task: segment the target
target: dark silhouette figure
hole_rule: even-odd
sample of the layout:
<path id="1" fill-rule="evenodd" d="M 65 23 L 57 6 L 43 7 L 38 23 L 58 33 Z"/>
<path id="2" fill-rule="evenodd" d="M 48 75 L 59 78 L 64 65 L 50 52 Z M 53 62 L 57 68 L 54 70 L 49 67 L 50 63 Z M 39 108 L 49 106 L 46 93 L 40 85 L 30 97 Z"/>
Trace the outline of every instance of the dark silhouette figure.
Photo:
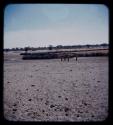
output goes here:
<path id="1" fill-rule="evenodd" d="M 76 53 L 76 60 L 77 62 L 78 55 Z"/>

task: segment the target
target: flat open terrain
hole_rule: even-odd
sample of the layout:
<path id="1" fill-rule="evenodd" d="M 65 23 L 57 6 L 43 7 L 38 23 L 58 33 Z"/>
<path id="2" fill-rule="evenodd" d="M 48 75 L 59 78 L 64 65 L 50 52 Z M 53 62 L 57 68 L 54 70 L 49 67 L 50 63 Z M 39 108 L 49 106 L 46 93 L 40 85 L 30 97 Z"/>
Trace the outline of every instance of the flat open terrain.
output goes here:
<path id="1" fill-rule="evenodd" d="M 18 121 L 101 121 L 106 119 L 108 115 L 108 57 L 80 57 L 77 62 L 74 58 L 67 62 L 68 61 L 61 62 L 60 59 L 40 60 L 22 60 L 20 54 L 18 53 L 9 52 L 4 55 L 4 117 L 9 120 Z"/>

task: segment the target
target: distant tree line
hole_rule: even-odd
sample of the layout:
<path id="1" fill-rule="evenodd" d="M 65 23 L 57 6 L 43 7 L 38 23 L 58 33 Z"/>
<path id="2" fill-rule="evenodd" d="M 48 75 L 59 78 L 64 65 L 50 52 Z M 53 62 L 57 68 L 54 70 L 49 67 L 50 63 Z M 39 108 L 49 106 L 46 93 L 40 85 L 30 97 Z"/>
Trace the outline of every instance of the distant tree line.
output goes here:
<path id="1" fill-rule="evenodd" d="M 98 47 L 96 48 L 101 47 L 107 47 L 110 45 L 106 43 L 101 43 L 103 44 L 97 44 L 93 45 L 95 44 L 91 45 L 93 44 L 79 45 L 58 45 L 56 46 L 50 45 L 47 47 L 27 47 L 21 48 L 15 47 L 17 48 L 10 48 L 12 49 L 8 48 L 2 49 L 7 52 L 10 51 L 26 51 L 27 52 L 29 50 L 33 51 L 40 50 L 45 50 L 50 49 L 48 50 L 57 49 L 72 49 L 83 48 L 87 48 Z"/>

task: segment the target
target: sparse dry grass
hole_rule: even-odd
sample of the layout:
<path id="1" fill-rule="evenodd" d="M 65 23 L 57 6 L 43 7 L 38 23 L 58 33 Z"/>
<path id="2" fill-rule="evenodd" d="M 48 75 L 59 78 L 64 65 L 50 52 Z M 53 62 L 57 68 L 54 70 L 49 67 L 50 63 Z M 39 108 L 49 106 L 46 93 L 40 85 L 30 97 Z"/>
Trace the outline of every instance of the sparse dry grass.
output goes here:
<path id="1" fill-rule="evenodd" d="M 70 60 L 70 62 L 64 61 L 66 62 L 61 62 L 60 59 L 48 60 L 22 60 L 20 53 L 11 53 L 13 52 L 5 54 L 4 59 L 5 57 L 4 66 L 4 115 L 7 120 L 18 121 L 100 121 L 105 120 L 108 115 L 108 57 L 79 57 L 77 62 L 74 58 Z"/>

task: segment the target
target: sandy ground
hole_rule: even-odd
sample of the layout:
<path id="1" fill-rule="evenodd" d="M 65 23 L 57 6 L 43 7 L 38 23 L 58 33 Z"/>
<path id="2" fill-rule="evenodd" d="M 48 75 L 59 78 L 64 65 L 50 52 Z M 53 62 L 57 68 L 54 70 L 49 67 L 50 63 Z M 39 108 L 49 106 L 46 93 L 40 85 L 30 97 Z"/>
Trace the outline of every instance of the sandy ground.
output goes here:
<path id="1" fill-rule="evenodd" d="M 16 121 L 76 121 L 102 121 L 106 119 L 108 115 L 108 57 L 84 57 L 78 58 L 77 63 L 74 58 L 69 61 L 62 62 L 58 59 L 42 60 L 22 60 L 19 53 L 14 53 L 10 52 L 4 55 L 4 116 L 7 120 Z"/>

